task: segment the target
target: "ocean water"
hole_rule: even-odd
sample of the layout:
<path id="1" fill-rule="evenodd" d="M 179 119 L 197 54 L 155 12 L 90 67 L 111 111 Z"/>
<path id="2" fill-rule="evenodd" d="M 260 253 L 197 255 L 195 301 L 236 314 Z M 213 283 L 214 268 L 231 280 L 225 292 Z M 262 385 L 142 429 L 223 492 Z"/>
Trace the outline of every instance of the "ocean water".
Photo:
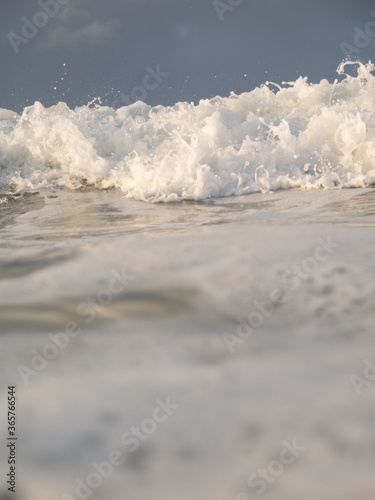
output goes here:
<path id="1" fill-rule="evenodd" d="M 117 188 L 127 197 L 147 201 L 167 201 L 194 200 L 294 188 L 320 188 L 367 187 L 374 183 L 374 141 L 375 128 L 373 112 L 375 95 L 374 65 L 350 62 L 339 65 L 338 78 L 333 84 L 324 79 L 318 84 L 311 84 L 302 77 L 293 82 L 285 82 L 283 87 L 270 82 L 250 92 L 225 98 L 217 97 L 210 100 L 201 100 L 199 104 L 179 103 L 172 107 L 150 107 L 141 102 L 115 110 L 95 104 L 70 110 L 63 102 L 46 109 L 39 102 L 25 109 L 21 116 L 6 110 L 1 110 L 1 165 L 0 188 L 6 192 L 28 192 L 42 188 L 61 187 L 73 189 L 88 185 L 101 189 Z M 344 73 L 353 67 L 355 75 Z"/>
<path id="2" fill-rule="evenodd" d="M 19 114 L 0 110 L 0 275 L 1 385 L 17 384 L 18 404 L 20 499 L 32 500 L 85 498 L 118 500 L 169 499 L 270 499 L 369 500 L 373 498 L 375 356 L 374 352 L 375 240 L 375 103 L 374 66 L 348 63 L 339 67 L 338 81 L 312 84 L 302 78 L 279 87 L 270 83 L 245 94 L 155 108 L 139 103 L 115 110 L 96 103 L 71 110 L 63 102 L 47 109 L 37 102 Z M 99 484 L 92 476 L 116 449 L 125 460 L 100 476 Z M 172 403 L 167 420 L 149 422 L 160 401 Z M 279 454 L 296 440 L 299 448 L 294 460 L 280 466 Z M 141 438 L 134 438 L 133 425 L 142 429 Z M 260 469 L 267 469 L 269 480 L 261 477 Z M 8 499 L 4 486 L 0 498 Z M 3 446 L 0 459 L 6 460 Z"/>

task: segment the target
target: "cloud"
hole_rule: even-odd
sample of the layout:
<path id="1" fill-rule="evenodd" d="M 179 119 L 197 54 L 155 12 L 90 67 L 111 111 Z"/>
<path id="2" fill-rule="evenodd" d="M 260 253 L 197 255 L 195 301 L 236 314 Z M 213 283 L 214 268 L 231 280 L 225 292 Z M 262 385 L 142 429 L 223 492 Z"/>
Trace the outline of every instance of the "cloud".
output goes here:
<path id="1" fill-rule="evenodd" d="M 45 50 L 55 49 L 59 47 L 70 48 L 76 48 L 77 46 L 84 45 L 95 46 L 115 36 L 119 23 L 115 20 L 110 20 L 105 22 L 101 22 L 94 20 L 88 25 L 74 29 L 66 25 L 62 25 L 53 27 L 48 34 L 48 38 L 42 42 L 41 47 Z"/>

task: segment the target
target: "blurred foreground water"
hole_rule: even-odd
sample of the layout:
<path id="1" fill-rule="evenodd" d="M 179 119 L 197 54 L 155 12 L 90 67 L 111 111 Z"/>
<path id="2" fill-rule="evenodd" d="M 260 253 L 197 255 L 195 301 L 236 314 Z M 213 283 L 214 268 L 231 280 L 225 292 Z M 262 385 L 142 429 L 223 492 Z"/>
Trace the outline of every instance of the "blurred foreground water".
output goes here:
<path id="1" fill-rule="evenodd" d="M 150 204 L 125 199 L 118 191 L 75 190 L 50 190 L 0 199 L 0 283 L 2 419 L 5 423 L 6 386 L 18 385 L 18 493 L 11 497 L 24 500 L 42 500 L 82 498 L 121 500 L 168 499 L 245 500 L 259 497 L 275 500 L 345 500 L 373 498 L 374 419 L 375 412 L 373 372 L 367 362 L 375 363 L 373 328 L 374 321 L 375 269 L 374 253 L 375 193 L 372 189 L 320 191 L 289 191 L 171 204 Z M 7 469 L 5 444 L 1 448 L 2 471 Z M 304 451 L 285 452 L 294 442 Z M 119 464 L 106 467 L 104 463 L 117 456 Z M 8 498 L 4 482 L 0 499 Z M 283 455 L 290 463 L 279 462 Z"/>

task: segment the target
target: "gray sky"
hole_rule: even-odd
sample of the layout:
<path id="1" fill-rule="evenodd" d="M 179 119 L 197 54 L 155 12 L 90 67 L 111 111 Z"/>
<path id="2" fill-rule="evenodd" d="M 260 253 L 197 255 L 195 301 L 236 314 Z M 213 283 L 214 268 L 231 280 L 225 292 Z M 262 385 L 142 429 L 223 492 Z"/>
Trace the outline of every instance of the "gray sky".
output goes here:
<path id="1" fill-rule="evenodd" d="M 370 13 L 375 7 L 373 0 L 242 0 L 195 0 L 1 0 L 0 43 L 1 76 L 0 85 L 0 107 L 19 110 L 37 100 L 48 106 L 62 100 L 72 106 L 84 104 L 96 97 L 101 97 L 104 104 L 121 103 L 117 98 L 121 93 L 132 101 L 139 94 L 149 104 L 172 104 L 180 100 L 196 102 L 202 98 L 248 91 L 267 80 L 277 82 L 294 80 L 300 75 L 307 76 L 313 81 L 335 78 L 335 69 L 344 56 L 340 46 L 343 41 L 354 46 L 355 28 L 364 29 L 367 23 L 375 20 Z M 375 27 L 373 38 L 365 40 L 358 56 L 362 61 L 375 60 Z M 157 66 L 164 76 L 146 79 L 147 90 L 144 85 L 145 76 L 157 70 Z M 46 14 L 37 15 L 42 9 L 40 2 L 45 4 Z"/>

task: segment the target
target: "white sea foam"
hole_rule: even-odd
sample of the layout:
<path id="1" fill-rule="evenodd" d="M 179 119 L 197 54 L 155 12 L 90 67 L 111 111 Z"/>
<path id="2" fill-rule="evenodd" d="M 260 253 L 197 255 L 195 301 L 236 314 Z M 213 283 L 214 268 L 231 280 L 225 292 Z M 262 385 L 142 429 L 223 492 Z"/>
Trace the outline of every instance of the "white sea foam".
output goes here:
<path id="1" fill-rule="evenodd" d="M 115 110 L 101 106 L 84 106 L 71 110 L 64 102 L 46 109 L 38 102 L 24 110 L 21 116 L 6 110 L 0 110 L 0 188 L 2 192 L 32 190 L 55 186 L 75 188 L 87 183 L 100 189 L 117 188 L 129 197 L 151 201 L 169 201 L 244 194 L 251 192 L 293 188 L 313 189 L 320 188 L 367 187 L 375 182 L 375 64 L 347 63 L 339 66 L 340 79 L 330 84 L 326 79 L 315 85 L 301 77 L 280 87 L 270 82 L 250 92 L 200 101 L 198 105 L 178 103 L 172 107 L 151 107 L 141 102 Z M 347 64 L 356 66 L 356 77 L 345 74 Z"/>

